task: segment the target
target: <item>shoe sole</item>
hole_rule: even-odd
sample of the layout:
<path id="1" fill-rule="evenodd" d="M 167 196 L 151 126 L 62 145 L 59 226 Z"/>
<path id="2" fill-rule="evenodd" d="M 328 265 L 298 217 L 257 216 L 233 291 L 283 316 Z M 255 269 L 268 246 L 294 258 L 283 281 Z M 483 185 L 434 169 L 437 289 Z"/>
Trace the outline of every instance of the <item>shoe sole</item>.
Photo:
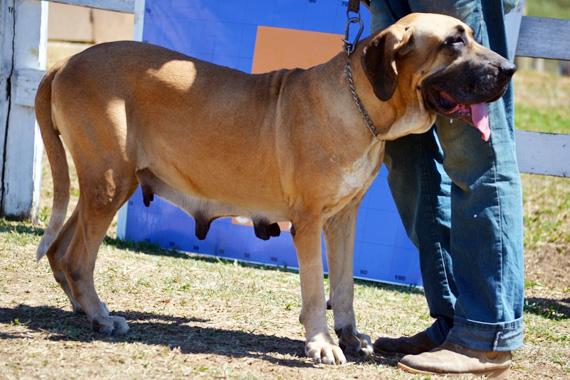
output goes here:
<path id="1" fill-rule="evenodd" d="M 403 356 L 407 355 L 407 354 L 394 351 L 390 351 L 382 350 L 373 345 L 373 349 L 374 353 L 382 355 L 399 356 Z"/>
<path id="2" fill-rule="evenodd" d="M 499 380 L 505 380 L 509 379 L 510 368 L 499 369 L 477 372 L 450 373 L 440 373 L 416 369 L 405 365 L 401 363 L 398 363 L 398 368 L 402 369 L 408 372 L 416 374 L 437 375 L 444 375 L 448 377 L 452 377 L 469 375 L 482 376 L 487 376 L 488 379 Z"/>
<path id="3" fill-rule="evenodd" d="M 418 355 L 422 353 L 427 352 L 435 348 L 437 347 L 430 348 L 427 348 L 423 350 L 407 351 L 409 352 L 392 351 L 384 350 L 379 348 L 373 344 L 373 347 L 374 353 L 383 355 L 398 356 L 414 355 Z"/>

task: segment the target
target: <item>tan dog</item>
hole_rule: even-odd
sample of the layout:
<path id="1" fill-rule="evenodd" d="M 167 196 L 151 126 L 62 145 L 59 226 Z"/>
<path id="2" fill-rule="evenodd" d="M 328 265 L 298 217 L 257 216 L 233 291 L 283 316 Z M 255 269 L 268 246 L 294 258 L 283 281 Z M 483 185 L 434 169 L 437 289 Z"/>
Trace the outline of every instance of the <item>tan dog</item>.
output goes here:
<path id="1" fill-rule="evenodd" d="M 55 277 L 69 297 L 75 311 L 84 311 L 96 331 L 108 334 L 123 334 L 129 330 L 124 318 L 110 315 L 94 289 L 93 272 L 99 246 L 114 215 L 141 184 L 146 205 L 156 194 L 182 207 L 196 219 L 198 237 L 205 237 L 211 220 L 223 216 L 246 215 L 256 223 L 256 234 L 263 238 L 278 234 L 275 221 L 291 221 L 300 270 L 302 305 L 300 319 L 306 330 L 306 354 L 316 362 L 343 363 L 346 358 L 329 333 L 326 321 L 326 304 L 321 257 L 321 231 L 325 234 L 335 329 L 345 353 L 373 352 L 368 336 L 357 333 L 353 308 L 353 247 L 357 209 L 362 198 L 380 168 L 383 159 L 384 141 L 429 130 L 438 113 L 475 122 L 485 133 L 485 103 L 501 96 L 515 69 L 511 63 L 474 42 L 472 30 L 454 18 L 437 15 L 409 15 L 387 29 L 360 42 L 350 58 L 354 88 L 379 136 L 373 136 L 353 99 L 345 70 L 348 55 L 341 53 L 328 62 L 308 70 L 283 70 L 255 76 L 211 64 L 156 46 L 131 41 L 98 45 L 60 63 L 47 73 L 38 90 L 35 109 L 54 177 L 54 203 L 52 216 L 37 253 L 38 260 L 46 253 Z M 79 205 L 63 226 L 69 198 L 69 175 L 62 140 L 67 146 L 76 165 L 80 189 Z"/>

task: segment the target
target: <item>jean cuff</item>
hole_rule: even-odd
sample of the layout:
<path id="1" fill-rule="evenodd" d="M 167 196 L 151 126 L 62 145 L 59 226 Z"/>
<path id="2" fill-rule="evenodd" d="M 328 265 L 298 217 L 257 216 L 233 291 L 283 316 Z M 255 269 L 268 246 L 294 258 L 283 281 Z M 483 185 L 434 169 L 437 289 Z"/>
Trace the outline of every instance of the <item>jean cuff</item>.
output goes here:
<path id="1" fill-rule="evenodd" d="M 453 327 L 448 335 L 447 340 L 473 350 L 486 351 L 513 351 L 523 346 L 524 330 L 523 319 L 521 318 L 509 322 L 493 323 L 488 323 L 478 322 L 457 317 L 455 317 Z"/>

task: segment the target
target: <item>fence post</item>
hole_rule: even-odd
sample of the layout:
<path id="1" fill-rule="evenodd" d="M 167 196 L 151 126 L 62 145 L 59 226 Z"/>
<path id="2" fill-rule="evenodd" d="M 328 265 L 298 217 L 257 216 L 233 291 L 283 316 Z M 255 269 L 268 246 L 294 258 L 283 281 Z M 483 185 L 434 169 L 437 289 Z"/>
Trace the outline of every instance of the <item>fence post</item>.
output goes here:
<path id="1" fill-rule="evenodd" d="M 0 0 L 0 181 L 4 168 L 4 155 L 6 132 L 10 107 L 11 79 L 13 71 L 13 57 L 14 15 L 15 0 Z M 0 190 L 3 190 L 3 180 L 0 183 Z M 0 206 L 1 204 L 2 191 L 0 191 Z"/>
<path id="2" fill-rule="evenodd" d="M 36 219 L 40 193 L 43 146 L 35 120 L 33 104 L 36 86 L 45 69 L 47 42 L 47 22 L 48 2 L 33 0 L 0 0 L 0 57 L 0 131 L 1 175 L 0 214 L 17 219 Z"/>

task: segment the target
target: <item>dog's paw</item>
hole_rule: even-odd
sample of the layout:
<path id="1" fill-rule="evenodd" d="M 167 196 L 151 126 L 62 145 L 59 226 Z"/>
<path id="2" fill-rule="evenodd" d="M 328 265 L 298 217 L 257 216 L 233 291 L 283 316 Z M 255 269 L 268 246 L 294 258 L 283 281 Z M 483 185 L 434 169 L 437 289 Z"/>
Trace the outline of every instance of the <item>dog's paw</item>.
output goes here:
<path id="1" fill-rule="evenodd" d="M 126 318 L 115 316 L 109 316 L 105 317 L 98 317 L 94 318 L 91 322 L 92 329 L 93 331 L 109 335 L 121 335 L 126 333 L 129 331 L 129 327 L 125 319 Z"/>
<path id="2" fill-rule="evenodd" d="M 339 345 L 345 354 L 362 355 L 368 356 L 374 352 L 370 337 L 367 335 L 358 333 L 355 328 L 351 325 L 347 325 L 342 328 L 335 331 L 339 339 Z"/>
<path id="3" fill-rule="evenodd" d="M 326 339 L 315 339 L 312 341 L 306 343 L 305 350 L 306 355 L 312 360 L 317 363 L 330 364 L 346 364 L 346 359 L 340 347 L 332 343 L 326 341 Z"/>
<path id="4" fill-rule="evenodd" d="M 362 353 L 367 356 L 372 355 L 374 351 L 370 336 L 363 334 L 358 333 L 356 336 L 360 340 L 361 346 L 361 353 Z"/>
<path id="5" fill-rule="evenodd" d="M 70 299 L 72 308 L 74 313 L 79 314 L 86 314 L 82 307 L 81 306 L 75 299 L 72 298 Z"/>

